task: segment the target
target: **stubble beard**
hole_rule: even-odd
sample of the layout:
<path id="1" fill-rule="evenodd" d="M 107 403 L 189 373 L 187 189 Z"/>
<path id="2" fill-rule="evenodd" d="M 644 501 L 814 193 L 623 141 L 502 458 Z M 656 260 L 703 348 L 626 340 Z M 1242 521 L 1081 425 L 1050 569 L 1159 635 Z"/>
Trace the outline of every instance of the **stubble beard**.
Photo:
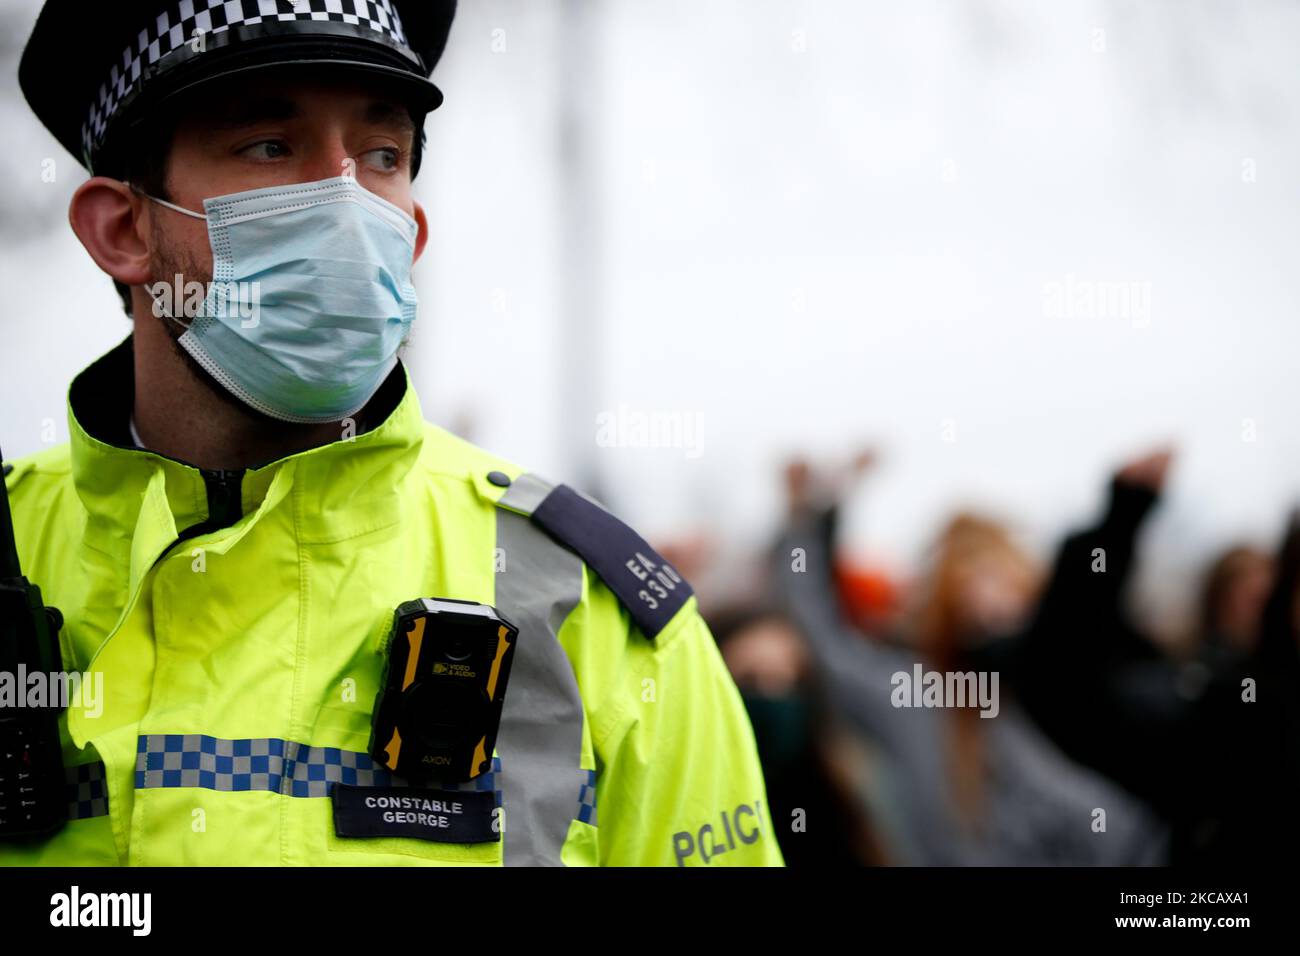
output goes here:
<path id="1" fill-rule="evenodd" d="M 228 407 L 257 422 L 282 428 L 287 424 L 250 406 L 233 394 L 205 369 L 179 341 L 186 331 L 180 320 L 159 314 L 151 308 L 148 318 L 161 324 L 174 353 L 194 378 L 203 384 L 209 392 Z M 210 289 L 211 275 L 210 270 L 202 268 L 194 258 L 174 248 L 155 220 L 153 224 L 153 248 L 150 265 L 154 283 L 162 283 L 175 292 L 178 274 L 182 291 L 187 283 L 199 282 L 205 290 Z M 186 298 L 181 292 L 168 297 L 167 309 L 175 317 Z M 193 317 L 183 317 L 185 326 L 193 321 Z"/>

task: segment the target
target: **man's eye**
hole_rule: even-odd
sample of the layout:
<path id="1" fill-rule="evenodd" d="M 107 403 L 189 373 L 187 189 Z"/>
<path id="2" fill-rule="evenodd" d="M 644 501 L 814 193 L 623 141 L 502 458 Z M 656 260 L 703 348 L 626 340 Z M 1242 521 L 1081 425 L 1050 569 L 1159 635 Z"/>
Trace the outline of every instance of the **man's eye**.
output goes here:
<path id="1" fill-rule="evenodd" d="M 384 147 L 367 151 L 362 154 L 363 161 L 373 168 L 385 171 L 391 171 L 398 168 L 401 157 L 400 150 L 394 147 Z"/>
<path id="2" fill-rule="evenodd" d="M 241 153 L 254 159 L 265 160 L 270 160 L 282 158 L 288 154 L 288 148 L 283 142 L 271 140 L 255 143 L 243 149 Z"/>

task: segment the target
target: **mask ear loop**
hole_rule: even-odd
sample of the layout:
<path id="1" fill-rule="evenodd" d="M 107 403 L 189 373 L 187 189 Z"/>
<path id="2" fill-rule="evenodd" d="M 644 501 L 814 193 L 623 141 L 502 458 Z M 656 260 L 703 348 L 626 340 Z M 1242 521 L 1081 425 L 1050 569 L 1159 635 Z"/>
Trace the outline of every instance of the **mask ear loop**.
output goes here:
<path id="1" fill-rule="evenodd" d="M 123 182 L 127 187 L 138 194 L 158 204 L 190 217 L 205 221 L 207 221 L 208 216 L 197 213 L 156 197 L 148 193 L 141 189 L 133 183 L 127 182 Z"/>
<path id="2" fill-rule="evenodd" d="M 123 181 L 125 185 L 134 192 L 158 204 L 190 217 L 207 222 L 207 216 L 199 214 L 151 195 L 132 183 Z M 178 326 L 188 332 L 192 323 L 184 323 L 171 314 L 163 304 L 164 295 L 155 296 L 150 293 L 155 309 L 161 311 L 162 315 L 170 320 Z"/>

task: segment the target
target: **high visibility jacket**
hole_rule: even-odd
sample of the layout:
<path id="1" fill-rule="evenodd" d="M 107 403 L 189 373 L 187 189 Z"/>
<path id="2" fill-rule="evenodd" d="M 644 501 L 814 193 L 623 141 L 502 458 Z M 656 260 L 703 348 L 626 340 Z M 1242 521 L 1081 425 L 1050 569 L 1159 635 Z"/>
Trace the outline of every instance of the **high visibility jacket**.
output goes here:
<path id="1" fill-rule="evenodd" d="M 370 405 L 384 412 L 378 425 L 357 435 L 241 471 L 213 472 L 133 447 L 127 425 L 134 394 L 130 337 L 75 378 L 68 395 L 69 442 L 16 461 L 7 477 L 23 571 L 63 615 L 63 669 L 82 673 L 86 693 L 61 717 L 70 821 L 52 837 L 28 844 L 0 841 L 0 865 L 782 865 L 752 733 L 740 696 L 691 596 L 651 639 L 592 566 L 528 518 L 549 484 L 425 421 L 406 369 L 399 364 Z M 491 772 L 451 788 L 491 790 L 501 814 L 500 840 L 461 844 L 414 836 L 338 837 L 330 805 L 335 784 L 400 785 L 366 753 L 388 629 L 398 604 L 422 596 L 491 603 L 520 630 Z M 103 700 L 92 699 L 101 673 Z"/>

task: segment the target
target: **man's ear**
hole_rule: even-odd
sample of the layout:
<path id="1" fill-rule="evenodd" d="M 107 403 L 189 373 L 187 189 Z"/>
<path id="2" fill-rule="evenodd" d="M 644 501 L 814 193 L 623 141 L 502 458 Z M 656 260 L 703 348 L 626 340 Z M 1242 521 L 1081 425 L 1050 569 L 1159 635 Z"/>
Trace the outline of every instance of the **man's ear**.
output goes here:
<path id="1" fill-rule="evenodd" d="M 428 223 L 426 214 L 421 204 L 417 201 L 413 201 L 413 217 L 419 226 L 417 235 L 413 263 L 418 261 L 424 249 L 428 239 Z"/>
<path id="2" fill-rule="evenodd" d="M 69 219 L 73 230 L 99 268 L 114 279 L 128 286 L 142 285 L 150 280 L 150 249 L 144 238 L 145 223 L 141 211 L 142 202 L 124 182 L 104 177 L 92 177 L 80 186 L 73 195 L 69 209 Z"/>

